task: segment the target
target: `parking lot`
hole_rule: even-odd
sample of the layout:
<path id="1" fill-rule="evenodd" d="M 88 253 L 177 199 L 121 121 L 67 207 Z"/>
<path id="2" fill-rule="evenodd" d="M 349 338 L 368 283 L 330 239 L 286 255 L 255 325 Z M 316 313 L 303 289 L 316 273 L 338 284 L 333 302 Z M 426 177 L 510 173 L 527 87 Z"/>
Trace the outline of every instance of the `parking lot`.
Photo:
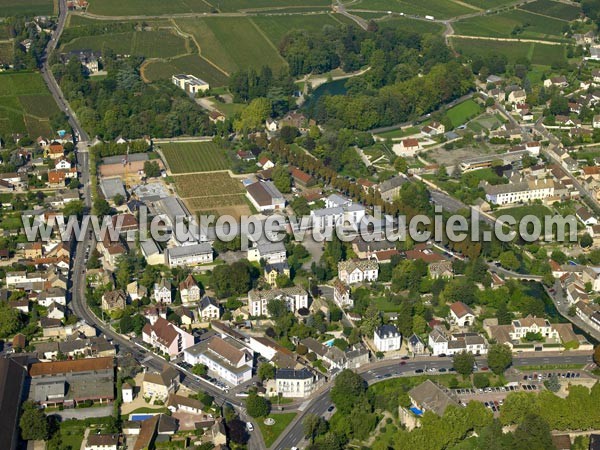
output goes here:
<path id="1" fill-rule="evenodd" d="M 224 391 L 226 393 L 228 393 L 230 388 L 229 386 L 216 378 L 209 376 L 208 374 L 199 376 L 192 373 L 192 365 L 183 361 L 175 363 L 180 367 L 190 373 L 197 378 L 205 381 Z"/>

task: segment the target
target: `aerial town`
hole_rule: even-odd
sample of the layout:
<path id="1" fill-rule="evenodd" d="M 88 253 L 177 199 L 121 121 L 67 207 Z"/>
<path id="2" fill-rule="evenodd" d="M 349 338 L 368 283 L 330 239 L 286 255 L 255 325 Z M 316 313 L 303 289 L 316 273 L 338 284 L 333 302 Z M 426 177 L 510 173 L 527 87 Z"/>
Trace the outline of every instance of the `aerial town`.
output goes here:
<path id="1" fill-rule="evenodd" d="M 0 0 L 0 417 L 0 450 L 65 450 L 228 449 L 277 450 L 600 449 L 600 0 L 314 0 L 308 4 L 285 0 L 176 0 L 166 3 L 131 0 Z"/>

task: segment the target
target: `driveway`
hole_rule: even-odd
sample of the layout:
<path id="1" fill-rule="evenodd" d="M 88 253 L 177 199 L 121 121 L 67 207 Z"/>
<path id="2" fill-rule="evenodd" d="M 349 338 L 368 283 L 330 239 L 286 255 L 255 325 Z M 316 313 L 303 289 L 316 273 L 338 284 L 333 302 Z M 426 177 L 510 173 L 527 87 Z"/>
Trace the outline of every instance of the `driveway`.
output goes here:
<path id="1" fill-rule="evenodd" d="M 86 408 L 80 408 L 68 409 L 61 411 L 56 411 L 51 414 L 59 417 L 63 420 L 74 419 L 82 420 L 88 418 L 94 418 L 110 416 L 113 411 L 113 405 L 107 405 L 105 406 L 94 407 Z"/>

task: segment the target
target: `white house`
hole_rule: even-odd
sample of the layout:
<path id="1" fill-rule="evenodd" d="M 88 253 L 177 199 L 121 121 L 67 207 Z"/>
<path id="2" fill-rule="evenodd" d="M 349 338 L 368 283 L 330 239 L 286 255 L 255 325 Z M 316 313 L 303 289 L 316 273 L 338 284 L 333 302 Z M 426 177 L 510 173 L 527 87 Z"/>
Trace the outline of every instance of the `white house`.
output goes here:
<path id="1" fill-rule="evenodd" d="M 194 337 L 177 326 L 161 317 L 159 317 L 154 324 L 147 323 L 142 330 L 142 336 L 143 342 L 149 344 L 154 348 L 171 357 L 176 356 L 194 344 Z"/>
<path id="2" fill-rule="evenodd" d="M 267 240 L 262 240 L 254 243 L 253 247 L 248 249 L 247 256 L 248 260 L 252 262 L 258 262 L 262 259 L 268 264 L 274 264 L 283 263 L 287 261 L 285 245 L 282 241 L 271 242 Z"/>
<path id="3" fill-rule="evenodd" d="M 121 390 L 122 394 L 122 399 L 123 403 L 129 403 L 133 402 L 133 388 L 130 384 L 126 383 L 123 383 L 122 386 Z"/>
<path id="4" fill-rule="evenodd" d="M 51 288 L 40 293 L 37 299 L 39 305 L 49 308 L 52 303 L 64 306 L 66 305 L 66 293 L 64 289 L 58 288 Z"/>
<path id="5" fill-rule="evenodd" d="M 422 149 L 420 142 L 414 138 L 403 139 L 399 144 L 393 144 L 393 150 L 397 155 L 407 157 L 413 157 L 416 153 Z"/>
<path id="6" fill-rule="evenodd" d="M 221 311 L 219 303 L 213 298 L 208 296 L 204 296 L 200 302 L 199 309 L 199 313 L 202 321 L 205 322 L 212 320 L 219 320 Z"/>
<path id="7" fill-rule="evenodd" d="M 119 441 L 119 434 L 97 434 L 91 431 L 87 439 L 85 446 L 85 450 L 117 450 Z"/>
<path id="8" fill-rule="evenodd" d="M 198 415 L 202 413 L 202 403 L 198 400 L 191 398 L 175 394 L 170 394 L 168 401 L 168 408 L 172 413 L 179 412 Z"/>
<path id="9" fill-rule="evenodd" d="M 391 351 L 398 351 L 401 347 L 402 338 L 400 333 L 395 326 L 390 324 L 386 324 L 381 326 L 375 330 L 374 335 L 374 343 L 377 350 L 382 352 Z"/>
<path id="10" fill-rule="evenodd" d="M 448 334 L 446 330 L 440 326 L 436 326 L 429 335 L 429 339 L 428 343 L 434 356 L 438 356 L 444 354 L 450 356 L 464 351 L 473 353 L 474 355 L 487 354 L 487 342 L 482 336 L 476 333 L 462 333 Z"/>
<path id="11" fill-rule="evenodd" d="M 335 302 L 340 308 L 344 309 L 353 307 L 353 300 L 350 295 L 350 288 L 345 284 L 339 280 L 334 280 L 334 293 L 333 297 Z"/>
<path id="12" fill-rule="evenodd" d="M 186 279 L 179 284 L 179 290 L 182 303 L 188 303 L 199 302 L 201 294 L 201 290 L 193 276 L 190 274 Z"/>
<path id="13" fill-rule="evenodd" d="M 172 303 L 172 287 L 171 282 L 163 278 L 160 283 L 155 283 L 153 293 L 153 298 L 157 303 L 170 304 Z"/>
<path id="14" fill-rule="evenodd" d="M 203 364 L 207 366 L 209 374 L 216 376 L 232 386 L 236 386 L 250 380 L 252 376 L 252 366 L 253 358 L 249 351 L 242 346 L 238 346 L 231 340 L 226 340 L 214 335 L 213 337 L 184 350 L 184 358 L 185 362 L 192 365 Z"/>
<path id="15" fill-rule="evenodd" d="M 338 277 L 340 281 L 347 284 L 351 284 L 363 282 L 369 282 L 376 281 L 378 277 L 378 263 L 372 260 L 349 260 L 347 261 L 342 261 L 338 263 Z"/>
<path id="16" fill-rule="evenodd" d="M 458 301 L 450 305 L 450 312 L 449 317 L 450 321 L 460 327 L 467 327 L 473 325 L 475 320 L 475 315 L 472 309 L 467 305 L 462 302 Z"/>
<path id="17" fill-rule="evenodd" d="M 486 201 L 499 205 L 505 205 L 536 200 L 541 200 L 554 195 L 554 181 L 551 179 L 539 179 L 536 178 L 512 183 L 493 185 L 486 183 L 483 187 L 486 194 Z"/>
<path id="18" fill-rule="evenodd" d="M 598 219 L 585 207 L 580 207 L 576 212 L 576 216 L 583 224 L 587 226 L 596 225 L 598 224 Z"/>
<path id="19" fill-rule="evenodd" d="M 172 80 L 173 84 L 174 84 L 188 93 L 196 95 L 199 92 L 203 92 L 209 89 L 210 87 L 209 83 L 196 77 L 196 76 L 188 74 L 177 74 L 172 76 Z"/>

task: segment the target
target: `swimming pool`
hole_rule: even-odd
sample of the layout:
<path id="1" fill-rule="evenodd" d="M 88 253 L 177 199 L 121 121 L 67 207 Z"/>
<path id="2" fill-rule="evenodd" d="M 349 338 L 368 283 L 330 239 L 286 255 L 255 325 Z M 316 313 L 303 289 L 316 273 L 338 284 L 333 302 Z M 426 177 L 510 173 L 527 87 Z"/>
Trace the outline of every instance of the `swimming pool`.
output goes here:
<path id="1" fill-rule="evenodd" d="M 132 421 L 143 421 L 148 419 L 154 416 L 156 414 L 132 414 L 129 416 L 129 420 Z"/>
<path id="2" fill-rule="evenodd" d="M 331 339 L 327 341 L 322 344 L 328 347 L 332 347 L 335 339 Z"/>
<path id="3" fill-rule="evenodd" d="M 411 412 L 418 416 L 422 416 L 423 415 L 423 411 L 414 406 L 413 406 L 409 408 Z"/>

